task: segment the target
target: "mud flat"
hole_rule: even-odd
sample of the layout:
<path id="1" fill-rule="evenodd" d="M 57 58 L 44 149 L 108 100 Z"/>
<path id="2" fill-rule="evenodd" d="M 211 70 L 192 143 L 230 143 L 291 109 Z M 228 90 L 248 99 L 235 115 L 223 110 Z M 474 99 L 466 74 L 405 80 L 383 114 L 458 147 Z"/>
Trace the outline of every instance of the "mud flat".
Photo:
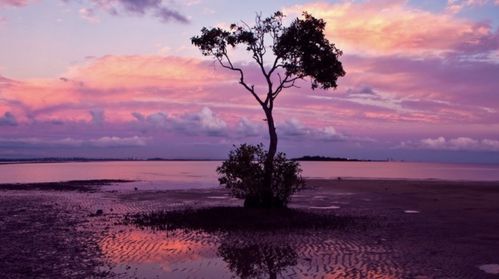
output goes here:
<path id="1" fill-rule="evenodd" d="M 240 208 L 242 202 L 232 198 L 222 189 L 152 191 L 148 190 L 116 190 L 123 181 L 106 181 L 53 183 L 49 185 L 0 185 L 0 273 L 5 278 L 87 278 L 92 277 L 113 278 L 234 278 L 497 278 L 499 271 L 499 182 L 465 182 L 398 180 L 309 180 L 307 189 L 295 195 L 290 204 L 290 210 L 275 212 L 250 211 Z"/>

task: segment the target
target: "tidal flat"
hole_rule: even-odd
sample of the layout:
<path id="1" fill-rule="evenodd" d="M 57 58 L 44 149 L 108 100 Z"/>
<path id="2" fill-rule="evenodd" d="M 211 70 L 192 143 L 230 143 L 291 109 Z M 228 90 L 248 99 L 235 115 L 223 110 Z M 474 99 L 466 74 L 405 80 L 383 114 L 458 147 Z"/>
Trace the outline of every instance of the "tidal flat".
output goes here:
<path id="1" fill-rule="evenodd" d="M 127 181 L 82 181 L 36 184 L 1 184 L 0 190 L 0 273 L 4 278 L 272 278 L 496 278 L 499 273 L 499 182 L 480 182 L 424 180 L 307 180 L 307 188 L 293 196 L 288 210 L 252 210 L 242 208 L 242 201 L 231 197 L 224 189 L 151 190 L 126 187 Z"/>

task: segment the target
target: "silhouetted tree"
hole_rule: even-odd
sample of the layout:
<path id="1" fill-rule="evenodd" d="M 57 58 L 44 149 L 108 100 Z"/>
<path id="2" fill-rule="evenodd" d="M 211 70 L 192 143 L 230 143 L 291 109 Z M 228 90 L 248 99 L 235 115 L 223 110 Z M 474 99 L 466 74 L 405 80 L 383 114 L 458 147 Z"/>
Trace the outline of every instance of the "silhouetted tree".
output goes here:
<path id="1" fill-rule="evenodd" d="M 263 18 L 257 14 L 254 27 L 244 23 L 231 25 L 229 30 L 218 28 L 202 28 L 200 36 L 196 36 L 191 39 L 192 43 L 200 49 L 203 55 L 214 57 L 222 67 L 239 73 L 239 83 L 254 97 L 265 113 L 270 139 L 267 159 L 265 163 L 264 177 L 262 187 L 262 206 L 267 207 L 272 206 L 272 185 L 273 161 L 277 151 L 278 138 L 272 113 L 275 100 L 284 89 L 296 86 L 296 81 L 309 77 L 312 89 L 320 88 L 324 89 L 335 88 L 337 84 L 337 79 L 345 74 L 342 64 L 338 59 L 342 52 L 324 36 L 324 32 L 326 23 L 322 19 L 318 19 L 305 12 L 302 19 L 297 18 L 287 27 L 283 26 L 283 14 L 277 10 L 271 17 Z M 265 92 L 257 92 L 254 85 L 249 83 L 242 68 L 233 62 L 228 53 L 228 48 L 233 48 L 239 45 L 243 45 L 259 68 L 267 84 Z"/>
<path id="2" fill-rule="evenodd" d="M 244 207 L 261 207 L 261 185 L 263 185 L 265 175 L 265 163 L 267 160 L 267 154 L 263 149 L 263 144 L 255 145 L 242 144 L 229 153 L 229 157 L 217 170 L 220 176 L 219 179 L 220 184 L 225 186 L 230 192 L 232 196 L 245 199 Z M 298 162 L 286 159 L 285 153 L 277 153 L 274 158 L 273 163 L 272 183 L 271 190 L 273 207 L 286 207 L 292 194 L 300 190 L 304 187 L 304 182 L 301 176 L 301 170 Z"/>

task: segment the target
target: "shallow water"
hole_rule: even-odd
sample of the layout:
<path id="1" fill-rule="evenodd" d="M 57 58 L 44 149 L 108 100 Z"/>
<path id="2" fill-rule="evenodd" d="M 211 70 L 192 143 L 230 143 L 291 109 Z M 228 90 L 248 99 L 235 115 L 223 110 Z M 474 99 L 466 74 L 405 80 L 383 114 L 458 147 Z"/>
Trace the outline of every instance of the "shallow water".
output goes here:
<path id="1" fill-rule="evenodd" d="M 75 180 L 114 179 L 139 180 L 138 184 L 127 184 L 132 189 L 136 187 L 143 189 L 207 188 L 218 186 L 216 168 L 222 163 L 215 161 L 120 161 L 118 162 L 82 162 L 60 163 L 12 164 L 0 164 L 0 183 L 13 183 L 46 182 Z M 398 162 L 301 162 L 304 177 L 313 178 L 322 178 L 327 179 L 340 177 L 344 178 L 399 179 L 431 179 L 454 180 L 487 181 L 499 181 L 499 165 L 465 164 L 418 163 Z"/>
<path id="2" fill-rule="evenodd" d="M 248 233 L 231 233 L 219 235 L 181 231 L 159 232 L 135 230 L 131 229 L 103 239 L 101 245 L 104 255 L 113 262 L 112 272 L 116 274 L 122 273 L 142 277 L 166 276 L 170 278 L 306 278 L 312 277 L 317 278 L 325 277 L 332 278 L 401 278 L 407 271 L 400 267 L 399 263 L 392 258 L 394 251 L 382 245 L 374 244 L 349 234 L 320 231 L 289 232 L 284 235 L 270 232 Z"/>

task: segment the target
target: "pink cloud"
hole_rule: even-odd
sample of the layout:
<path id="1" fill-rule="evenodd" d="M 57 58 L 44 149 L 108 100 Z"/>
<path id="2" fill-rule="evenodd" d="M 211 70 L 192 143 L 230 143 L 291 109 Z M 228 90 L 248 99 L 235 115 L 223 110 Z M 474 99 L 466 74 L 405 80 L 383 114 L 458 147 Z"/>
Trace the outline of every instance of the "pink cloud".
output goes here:
<path id="1" fill-rule="evenodd" d="M 416 56 L 439 55 L 462 50 L 475 51 L 484 51 L 497 50 L 499 46 L 498 40 L 499 36 L 488 23 L 480 23 L 458 18 L 451 14 L 439 14 L 419 9 L 409 6 L 408 1 L 392 1 L 371 0 L 357 3 L 348 1 L 337 3 L 314 3 L 292 6 L 284 12 L 294 15 L 307 11 L 316 16 L 322 18 L 327 22 L 326 31 L 331 40 L 336 43 L 338 47 L 348 53 L 355 53 L 364 55 L 393 54 L 405 56 Z"/>
<path id="2" fill-rule="evenodd" d="M 159 86 L 162 87 L 174 84 L 179 87 L 185 86 L 186 87 L 211 83 L 223 82 L 224 72 L 220 71 L 215 71 L 212 67 L 208 67 L 207 63 L 201 60 L 168 56 L 110 56 L 112 55 L 88 60 L 85 64 L 76 66 L 70 69 L 65 77 L 71 80 L 84 83 L 87 86 L 97 86 L 101 88 L 115 88 L 124 86 L 129 87 Z"/>
<path id="3" fill-rule="evenodd" d="M 207 63 L 201 60 L 172 57 L 146 56 L 107 56 L 101 58 L 93 59 L 84 64 L 73 67 L 61 79 L 34 79 L 22 81 L 13 81 L 6 78 L 0 79 L 0 109 L 14 108 L 22 121 L 27 121 L 29 114 L 38 116 L 41 121 L 47 117 L 63 119 L 74 121 L 90 121 L 91 116 L 88 111 L 98 109 L 104 109 L 110 113 L 107 118 L 111 121 L 131 119 L 130 113 L 134 111 L 149 113 L 162 109 L 176 108 L 174 112 L 181 113 L 192 110 L 192 103 L 200 102 L 196 109 L 207 105 L 202 103 L 220 99 L 210 93 L 227 85 L 226 73 L 222 71 L 217 71 Z"/>
<path id="4" fill-rule="evenodd" d="M 0 0 L 0 6 L 24 6 L 28 4 L 29 0 Z"/>

